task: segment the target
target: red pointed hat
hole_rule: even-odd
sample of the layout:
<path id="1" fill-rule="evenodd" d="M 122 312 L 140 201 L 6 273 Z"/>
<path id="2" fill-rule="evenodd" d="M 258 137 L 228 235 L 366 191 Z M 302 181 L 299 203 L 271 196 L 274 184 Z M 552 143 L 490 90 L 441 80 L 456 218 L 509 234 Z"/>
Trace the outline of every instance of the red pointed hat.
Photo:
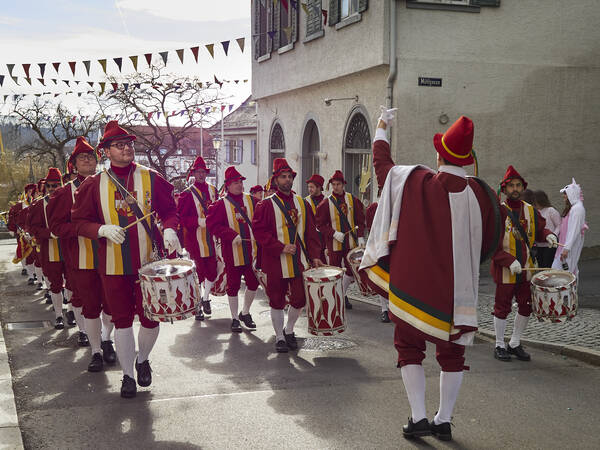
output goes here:
<path id="1" fill-rule="evenodd" d="M 225 185 L 228 186 L 231 182 L 241 180 L 245 180 L 246 178 L 241 175 L 236 169 L 234 166 L 229 166 L 225 171 Z"/>
<path id="2" fill-rule="evenodd" d="M 444 134 L 438 133 L 434 136 L 433 141 L 435 148 L 441 157 L 453 164 L 460 166 L 470 165 L 474 163 L 474 159 L 472 150 L 474 125 L 469 117 L 461 116 Z"/>
<path id="3" fill-rule="evenodd" d="M 201 169 L 209 173 L 209 169 L 206 164 L 204 159 L 200 156 L 198 156 L 195 160 L 193 164 L 190 169 L 190 172 L 195 171 L 193 170 Z"/>
<path id="4" fill-rule="evenodd" d="M 293 177 L 295 178 L 296 174 L 292 169 L 287 162 L 285 158 L 276 158 L 273 162 L 273 177 L 278 177 L 281 173 L 286 172 L 291 172 Z"/>
<path id="5" fill-rule="evenodd" d="M 317 174 L 313 174 L 307 181 L 306 179 L 306 183 L 312 183 L 323 188 L 324 184 L 324 178 L 321 176 Z"/>
<path id="6" fill-rule="evenodd" d="M 517 171 L 512 165 L 509 165 L 504 176 L 503 180 L 502 180 L 500 185 L 502 189 L 503 189 L 510 180 L 517 178 L 521 180 L 523 184 L 523 189 L 527 189 L 527 183 L 524 179 Z"/>
<path id="7" fill-rule="evenodd" d="M 126 139 L 132 141 L 136 140 L 136 136 L 130 134 L 125 130 L 119 126 L 117 121 L 113 120 L 108 122 L 105 127 L 104 134 L 101 139 L 99 144 L 99 148 L 105 148 L 109 146 L 112 141 L 117 140 L 124 140 Z"/>
<path id="8" fill-rule="evenodd" d="M 338 170 L 336 170 L 330 179 L 329 178 L 328 184 L 332 182 L 333 181 L 340 181 L 346 184 L 346 180 L 344 178 L 342 171 Z"/>
<path id="9" fill-rule="evenodd" d="M 250 189 L 250 193 L 252 194 L 258 192 L 263 192 L 264 190 L 263 186 L 259 185 L 255 185 Z"/>
<path id="10" fill-rule="evenodd" d="M 61 173 L 59 169 L 54 167 L 50 167 L 46 176 L 45 181 L 46 182 L 52 181 L 56 181 L 61 182 L 62 178 L 62 177 Z"/>
<path id="11" fill-rule="evenodd" d="M 95 149 L 89 143 L 84 136 L 78 136 L 73 151 L 69 157 L 68 162 L 74 167 L 74 162 L 77 155 L 84 153 L 92 153 L 98 161 L 98 155 Z M 67 171 L 70 172 L 68 168 Z"/>

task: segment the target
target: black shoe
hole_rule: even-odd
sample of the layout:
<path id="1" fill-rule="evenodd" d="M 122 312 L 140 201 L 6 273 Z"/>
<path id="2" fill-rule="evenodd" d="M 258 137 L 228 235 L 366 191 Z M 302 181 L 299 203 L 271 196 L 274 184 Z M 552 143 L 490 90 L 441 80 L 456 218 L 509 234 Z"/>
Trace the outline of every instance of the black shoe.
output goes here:
<path id="1" fill-rule="evenodd" d="M 113 364 L 115 363 L 117 358 L 116 353 L 113 347 L 111 339 L 106 341 L 102 341 L 101 343 L 101 347 L 103 354 L 103 359 L 106 363 Z"/>
<path id="2" fill-rule="evenodd" d="M 239 316 L 239 320 L 244 323 L 245 326 L 249 329 L 254 330 L 256 329 L 256 325 L 252 319 L 252 317 L 250 313 L 243 315 L 240 311 Z"/>
<path id="3" fill-rule="evenodd" d="M 202 311 L 202 309 L 200 306 L 196 309 L 195 316 L 195 320 L 199 321 L 203 321 L 205 318 L 205 317 Z"/>
<path id="4" fill-rule="evenodd" d="M 102 357 L 100 353 L 95 353 L 92 355 L 92 359 L 88 365 L 88 371 L 91 372 L 99 372 L 103 370 L 103 361 Z"/>
<path id="5" fill-rule="evenodd" d="M 81 347 L 85 347 L 90 345 L 88 337 L 86 333 L 80 331 L 78 337 L 78 345 Z"/>
<path id="6" fill-rule="evenodd" d="M 522 345 L 518 345 L 517 347 L 513 348 L 509 345 L 507 347 L 507 354 L 511 354 L 516 356 L 518 360 L 525 361 L 530 361 L 531 359 L 530 354 L 524 351 Z"/>
<path id="7" fill-rule="evenodd" d="M 448 441 L 452 440 L 451 424 L 450 422 L 446 422 L 436 425 L 433 419 L 430 424 L 430 428 L 431 434 L 440 440 L 444 441 Z"/>
<path id="8" fill-rule="evenodd" d="M 505 362 L 511 361 L 511 357 L 507 350 L 499 346 L 495 347 L 494 356 L 497 359 L 501 361 L 507 361 Z"/>
<path id="9" fill-rule="evenodd" d="M 23 276 L 27 276 L 27 271 L 24 267 L 24 269 L 22 269 L 21 274 Z"/>
<path id="10" fill-rule="evenodd" d="M 45 304 L 52 304 L 52 301 L 51 296 L 49 291 L 48 290 L 45 294 L 44 299 L 45 297 Z"/>
<path id="11" fill-rule="evenodd" d="M 132 398 L 136 396 L 137 390 L 136 383 L 134 379 L 126 375 L 124 375 L 122 382 L 121 393 L 121 397 L 126 398 Z"/>
<path id="12" fill-rule="evenodd" d="M 284 331 L 284 335 L 285 339 L 287 345 L 290 350 L 296 350 L 298 349 L 298 345 L 297 340 L 294 333 L 293 332 L 290 334 L 286 334 Z"/>
<path id="13" fill-rule="evenodd" d="M 239 320 L 235 319 L 233 319 L 231 325 L 231 331 L 234 332 L 238 332 L 238 333 L 242 332 L 242 328 Z"/>
<path id="14" fill-rule="evenodd" d="M 28 285 L 33 285 L 35 283 L 35 279 L 33 278 L 29 278 L 28 281 Z"/>
<path id="15" fill-rule="evenodd" d="M 278 340 L 275 345 L 276 349 L 276 352 L 281 353 L 287 353 L 289 349 L 287 344 L 286 341 L 282 340 Z"/>
<path id="16" fill-rule="evenodd" d="M 66 321 L 69 326 L 74 326 L 76 325 L 75 316 L 73 311 L 67 311 L 65 315 Z"/>
<path id="17" fill-rule="evenodd" d="M 210 316 L 212 313 L 212 312 L 210 304 L 210 300 L 206 301 L 202 301 L 202 307 L 206 316 Z"/>
<path id="18" fill-rule="evenodd" d="M 64 322 L 62 317 L 57 317 L 55 321 L 55 324 L 54 328 L 59 330 L 64 329 Z"/>
<path id="19" fill-rule="evenodd" d="M 38 291 L 43 289 L 43 285 L 40 281 L 40 283 L 37 283 L 36 291 L 37 289 Z"/>
<path id="20" fill-rule="evenodd" d="M 345 296 L 345 307 L 346 309 L 351 310 L 353 307 L 351 303 L 349 301 L 347 296 Z"/>
<path id="21" fill-rule="evenodd" d="M 390 319 L 389 316 L 388 311 L 383 311 L 381 314 L 380 319 L 382 323 L 390 323 Z"/>
<path id="22" fill-rule="evenodd" d="M 152 377 L 151 373 L 152 371 L 148 360 L 138 364 L 137 360 L 135 365 L 137 373 L 137 382 L 140 386 L 145 387 L 150 386 L 152 382 Z"/>
<path id="23" fill-rule="evenodd" d="M 405 438 L 410 439 L 416 437 L 428 436 L 431 434 L 430 425 L 427 418 L 422 419 L 416 423 L 413 423 L 412 418 L 408 418 L 408 424 L 403 426 L 402 431 Z"/>

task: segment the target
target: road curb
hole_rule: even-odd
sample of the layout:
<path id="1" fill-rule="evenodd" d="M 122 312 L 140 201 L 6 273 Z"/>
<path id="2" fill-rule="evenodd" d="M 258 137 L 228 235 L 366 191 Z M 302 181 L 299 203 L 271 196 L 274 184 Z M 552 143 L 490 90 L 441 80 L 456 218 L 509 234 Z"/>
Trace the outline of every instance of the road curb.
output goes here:
<path id="1" fill-rule="evenodd" d="M 8 448 L 13 449 L 23 449 L 22 437 L 17 414 L 13 388 L 12 387 L 12 377 L 2 326 L 0 326 L 0 423 L 0 449 Z"/>
<path id="2" fill-rule="evenodd" d="M 536 340 L 524 339 L 522 337 L 521 342 L 527 346 L 547 351 L 569 357 L 582 361 L 595 366 L 600 366 L 600 351 L 597 351 L 580 346 L 570 345 L 565 345 Z M 489 330 L 479 329 L 476 333 L 481 337 L 488 338 L 495 342 L 495 333 Z"/>

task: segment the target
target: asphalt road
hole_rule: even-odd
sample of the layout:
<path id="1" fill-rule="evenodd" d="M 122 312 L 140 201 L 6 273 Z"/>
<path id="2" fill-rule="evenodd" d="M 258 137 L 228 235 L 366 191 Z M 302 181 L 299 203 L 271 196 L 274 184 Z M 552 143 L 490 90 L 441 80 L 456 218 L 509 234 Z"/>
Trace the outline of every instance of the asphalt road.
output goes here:
<path id="1" fill-rule="evenodd" d="M 276 355 L 267 303 L 261 295 L 255 302 L 251 311 L 258 325 L 257 331 L 231 335 L 225 297 L 213 299 L 213 317 L 202 324 L 191 319 L 161 326 L 160 336 L 151 357 L 154 381 L 150 388 L 139 388 L 136 399 L 119 398 L 121 371 L 115 366 L 102 373 L 88 373 L 89 349 L 76 347 L 75 329 L 34 328 L 14 331 L 5 329 L 8 322 L 52 320 L 54 314 L 20 275 L 20 268 L 9 263 L 14 247 L 9 241 L 0 241 L 0 314 L 9 355 L 19 420 L 25 448 L 165 449 L 202 448 L 359 448 L 460 448 L 477 449 L 600 448 L 598 425 L 600 417 L 600 368 L 531 348 L 533 361 L 502 363 L 492 359 L 493 344 L 481 340 L 467 350 L 468 371 L 454 412 L 454 442 L 442 443 L 432 437 L 406 442 L 400 431 L 409 413 L 392 340 L 393 325 L 379 323 L 377 307 L 358 303 L 349 314 L 349 329 L 335 338 L 302 339 L 305 348 L 293 353 Z M 433 417 L 438 405 L 439 370 L 431 347 L 425 363 L 428 415 Z M 305 318 L 298 320 L 297 335 L 308 338 Z"/>

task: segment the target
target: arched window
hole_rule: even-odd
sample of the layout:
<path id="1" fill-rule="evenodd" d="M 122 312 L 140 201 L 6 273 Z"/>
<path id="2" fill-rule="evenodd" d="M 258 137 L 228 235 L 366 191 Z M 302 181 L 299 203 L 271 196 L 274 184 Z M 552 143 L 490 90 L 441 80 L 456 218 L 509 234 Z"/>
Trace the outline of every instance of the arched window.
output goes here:
<path id="1" fill-rule="evenodd" d="M 272 129 L 270 139 L 270 158 L 269 173 L 271 173 L 271 169 L 273 166 L 273 159 L 285 157 L 285 143 L 283 131 L 281 125 L 276 122 Z"/>
<path id="2" fill-rule="evenodd" d="M 346 128 L 344 139 L 344 174 L 347 182 L 346 191 L 350 192 L 359 198 L 365 205 L 370 203 L 371 195 L 372 158 L 371 147 L 371 137 L 369 125 L 362 108 L 358 105 L 351 113 Z"/>
<path id="3" fill-rule="evenodd" d="M 305 180 L 309 178 L 312 174 L 319 173 L 320 168 L 318 155 L 320 151 L 320 137 L 318 127 L 314 120 L 310 119 L 307 122 L 304 130 L 302 144 L 302 178 Z M 303 196 L 308 195 L 308 192 L 306 183 L 302 183 L 302 190 Z"/>

